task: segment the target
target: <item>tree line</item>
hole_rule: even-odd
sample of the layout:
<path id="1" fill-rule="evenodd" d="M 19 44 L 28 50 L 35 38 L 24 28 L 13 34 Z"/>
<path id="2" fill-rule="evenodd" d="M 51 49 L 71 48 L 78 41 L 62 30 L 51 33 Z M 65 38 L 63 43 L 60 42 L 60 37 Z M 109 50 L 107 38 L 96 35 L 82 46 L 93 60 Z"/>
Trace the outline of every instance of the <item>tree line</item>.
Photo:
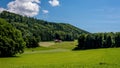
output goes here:
<path id="1" fill-rule="evenodd" d="M 75 50 L 84 49 L 90 49 L 103 48 L 109 48 L 116 47 L 120 47 L 120 32 L 116 32 L 116 33 L 111 32 L 109 33 L 101 33 L 87 34 L 81 34 L 78 39 L 78 44 L 76 48 L 75 49 Z"/>

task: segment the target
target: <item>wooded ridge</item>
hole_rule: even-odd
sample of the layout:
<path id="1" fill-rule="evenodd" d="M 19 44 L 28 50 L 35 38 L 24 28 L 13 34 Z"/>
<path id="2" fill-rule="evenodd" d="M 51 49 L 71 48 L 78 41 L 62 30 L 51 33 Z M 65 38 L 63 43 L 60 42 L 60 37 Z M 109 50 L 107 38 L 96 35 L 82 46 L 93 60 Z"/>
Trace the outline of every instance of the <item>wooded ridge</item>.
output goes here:
<path id="1" fill-rule="evenodd" d="M 28 17 L 24 16 L 9 12 L 5 11 L 4 10 L 1 14 L 0 12 L 0 18 L 3 18 L 4 19 L 12 25 L 22 32 L 22 35 L 27 44 L 27 47 L 30 47 L 34 45 L 36 47 L 35 45 L 37 44 L 34 42 L 45 41 L 52 41 L 56 39 L 59 39 L 63 41 L 73 41 L 73 40 L 78 38 L 80 34 L 85 33 L 85 34 L 88 33 L 90 33 L 86 31 L 81 29 L 69 24 L 65 23 L 60 23 L 50 22 L 42 20 L 36 19 L 37 18 Z"/>

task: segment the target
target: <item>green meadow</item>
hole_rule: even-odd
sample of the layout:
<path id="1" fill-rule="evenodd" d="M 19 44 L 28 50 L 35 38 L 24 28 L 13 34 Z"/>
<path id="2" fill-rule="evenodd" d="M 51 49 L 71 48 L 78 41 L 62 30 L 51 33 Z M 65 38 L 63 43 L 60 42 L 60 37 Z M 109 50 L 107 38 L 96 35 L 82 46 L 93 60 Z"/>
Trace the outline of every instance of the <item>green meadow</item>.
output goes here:
<path id="1" fill-rule="evenodd" d="M 119 51 L 120 53 L 120 48 L 115 48 L 99 49 L 82 50 L 76 51 L 72 51 L 72 50 L 75 46 L 76 44 L 77 46 L 77 41 L 73 42 L 65 42 L 57 43 L 51 42 L 53 44 L 50 46 L 44 47 L 44 44 L 42 47 L 27 49 L 25 49 L 25 52 L 23 54 L 19 55 L 15 56 L 17 57 L 12 57 L 0 58 L 0 68 L 119 68 L 120 66 L 120 56 Z M 44 43 L 46 46 L 47 44 L 48 43 L 50 44 L 50 42 L 45 42 Z"/>

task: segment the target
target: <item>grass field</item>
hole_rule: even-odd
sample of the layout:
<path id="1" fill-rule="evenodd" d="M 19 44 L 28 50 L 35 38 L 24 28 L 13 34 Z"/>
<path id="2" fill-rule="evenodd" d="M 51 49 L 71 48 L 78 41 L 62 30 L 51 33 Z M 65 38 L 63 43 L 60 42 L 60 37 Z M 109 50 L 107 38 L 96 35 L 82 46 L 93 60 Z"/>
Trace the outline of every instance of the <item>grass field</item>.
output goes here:
<path id="1" fill-rule="evenodd" d="M 100 49 L 83 50 L 77 51 L 72 51 L 71 49 L 76 46 L 76 41 L 74 42 L 69 42 L 55 43 L 55 44 L 48 47 L 41 47 L 33 49 L 25 49 L 25 53 L 21 55 L 18 55 L 18 57 L 12 57 L 4 58 L 0 58 L 0 68 L 120 68 L 120 56 L 119 51 L 120 53 L 120 48 L 116 48 Z"/>

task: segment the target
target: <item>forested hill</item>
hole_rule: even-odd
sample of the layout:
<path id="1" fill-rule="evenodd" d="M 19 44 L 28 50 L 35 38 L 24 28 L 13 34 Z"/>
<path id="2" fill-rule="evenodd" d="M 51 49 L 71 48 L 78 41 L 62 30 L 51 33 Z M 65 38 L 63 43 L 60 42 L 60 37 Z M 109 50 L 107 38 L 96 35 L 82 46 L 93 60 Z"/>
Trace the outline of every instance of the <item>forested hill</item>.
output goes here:
<path id="1" fill-rule="evenodd" d="M 80 29 L 72 25 L 64 23 L 60 23 L 48 22 L 46 21 L 33 18 L 19 15 L 14 13 L 6 12 L 8 11 L 2 11 L 4 12 L 0 13 L 0 18 L 3 18 L 4 19 L 18 29 L 22 32 L 23 38 L 27 39 L 29 38 L 33 38 L 33 37 L 39 41 L 41 40 L 42 41 L 50 41 L 55 39 L 58 38 L 62 40 L 66 40 L 67 41 L 72 40 L 77 38 L 79 34 L 84 33 L 88 33 L 87 31 Z"/>

